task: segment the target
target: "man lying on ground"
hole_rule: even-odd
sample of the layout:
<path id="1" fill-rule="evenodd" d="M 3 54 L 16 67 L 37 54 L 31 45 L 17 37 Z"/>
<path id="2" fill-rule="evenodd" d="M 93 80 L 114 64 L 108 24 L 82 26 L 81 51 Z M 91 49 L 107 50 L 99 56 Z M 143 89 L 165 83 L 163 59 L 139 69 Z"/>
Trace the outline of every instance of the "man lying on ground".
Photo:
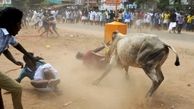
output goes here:
<path id="1" fill-rule="evenodd" d="M 106 47 L 104 46 L 100 47 L 99 47 L 93 50 L 89 50 L 85 53 L 79 52 L 76 54 L 76 58 L 83 61 L 83 64 L 87 66 L 88 67 L 102 68 L 106 68 L 105 67 L 107 63 L 106 58 L 105 60 L 105 55 L 103 55 L 97 52 L 103 51 L 102 50 Z"/>
<path id="2" fill-rule="evenodd" d="M 50 89 L 54 90 L 56 89 L 58 84 L 59 84 L 60 80 L 57 76 L 58 71 L 50 64 L 49 63 L 45 63 L 41 57 L 35 57 L 39 61 L 35 62 L 32 62 L 29 58 L 24 55 L 23 58 L 24 62 L 26 63 L 24 67 L 21 71 L 19 77 L 15 80 L 20 83 L 21 81 L 24 77 L 28 77 L 31 81 L 32 86 L 33 86 L 38 89 Z M 34 56 L 33 53 L 29 53 L 33 56 Z"/>

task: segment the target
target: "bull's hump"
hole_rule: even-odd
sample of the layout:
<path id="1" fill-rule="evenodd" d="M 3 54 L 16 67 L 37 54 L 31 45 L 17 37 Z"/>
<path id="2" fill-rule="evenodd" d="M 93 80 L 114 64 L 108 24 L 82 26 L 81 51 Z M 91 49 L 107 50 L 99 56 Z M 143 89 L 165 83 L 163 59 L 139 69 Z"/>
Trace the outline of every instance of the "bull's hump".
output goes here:
<path id="1" fill-rule="evenodd" d="M 132 46 L 137 45 L 138 45 L 142 43 L 145 39 L 145 37 L 141 36 L 130 36 L 132 37 L 129 36 L 127 37 L 126 37 L 120 40 L 119 43 L 120 44 L 124 46 L 126 46 L 126 44 L 129 45 L 134 45 Z"/>

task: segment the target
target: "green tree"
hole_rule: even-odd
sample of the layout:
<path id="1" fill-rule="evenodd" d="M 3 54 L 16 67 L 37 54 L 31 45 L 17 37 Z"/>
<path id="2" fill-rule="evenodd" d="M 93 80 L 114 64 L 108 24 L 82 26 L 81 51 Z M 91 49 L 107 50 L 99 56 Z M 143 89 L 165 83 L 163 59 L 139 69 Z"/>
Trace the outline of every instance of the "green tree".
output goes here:
<path id="1" fill-rule="evenodd" d="M 47 6 L 49 4 L 48 1 L 49 0 L 28 0 L 29 2 L 28 1 L 28 6 L 32 8 L 37 8 Z"/>
<path id="2" fill-rule="evenodd" d="M 139 5 L 143 4 L 147 1 L 145 0 L 135 0 L 135 2 Z"/>
<path id="3" fill-rule="evenodd" d="M 30 4 L 40 4 L 46 0 L 28 0 Z"/>
<path id="4" fill-rule="evenodd" d="M 20 9 L 25 10 L 26 9 L 28 0 L 12 0 L 12 6 L 13 6 Z"/>
<path id="5" fill-rule="evenodd" d="M 12 0 L 12 6 L 16 7 L 23 10 L 28 10 L 30 8 L 35 8 L 40 7 L 44 5 L 47 5 L 49 3 L 47 1 L 49 0 Z"/>
<path id="6" fill-rule="evenodd" d="M 181 3 L 181 0 L 173 0 L 171 5 L 170 3 L 169 5 L 169 0 L 159 0 L 159 2 L 158 7 L 163 10 L 167 9 L 169 6 L 170 6 L 175 9 L 178 10 L 184 9 L 183 8 L 183 7 Z"/>
<path id="7" fill-rule="evenodd" d="M 162 9 L 163 11 L 168 5 L 169 7 L 169 0 L 159 0 L 158 4 L 158 8 Z"/>
<path id="8" fill-rule="evenodd" d="M 147 7 L 147 8 L 150 8 L 148 7 L 150 4 L 153 4 L 153 3 L 159 3 L 159 0 L 135 0 L 136 3 L 137 3 L 137 5 L 143 8 Z M 148 5 L 149 4 L 149 5 Z"/>

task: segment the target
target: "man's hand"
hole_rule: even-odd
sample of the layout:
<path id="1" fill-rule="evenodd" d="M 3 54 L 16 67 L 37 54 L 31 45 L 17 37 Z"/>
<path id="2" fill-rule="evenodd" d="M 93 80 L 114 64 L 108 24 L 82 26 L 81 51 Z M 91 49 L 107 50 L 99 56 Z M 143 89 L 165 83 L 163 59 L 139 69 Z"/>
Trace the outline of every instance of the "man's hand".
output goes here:
<path id="1" fill-rule="evenodd" d="M 28 54 L 24 56 L 28 57 L 32 62 L 36 62 L 35 63 L 41 59 L 43 58 L 36 57 L 35 58 L 33 53 L 28 53 Z"/>
<path id="2" fill-rule="evenodd" d="M 21 66 L 22 69 L 23 67 L 23 63 L 19 61 L 16 61 L 15 64 L 19 66 Z"/>

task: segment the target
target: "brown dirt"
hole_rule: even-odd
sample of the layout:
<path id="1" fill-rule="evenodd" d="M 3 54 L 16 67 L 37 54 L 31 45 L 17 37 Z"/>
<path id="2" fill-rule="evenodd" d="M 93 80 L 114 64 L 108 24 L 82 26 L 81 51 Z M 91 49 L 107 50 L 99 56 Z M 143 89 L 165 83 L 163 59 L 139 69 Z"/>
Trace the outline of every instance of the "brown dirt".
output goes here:
<path id="1" fill-rule="evenodd" d="M 192 109 L 194 106 L 194 74 L 193 70 L 194 60 L 194 51 L 192 47 L 194 44 L 181 41 L 177 41 L 167 40 L 179 53 L 181 64 L 179 67 L 174 66 L 175 56 L 171 51 L 168 59 L 164 64 L 162 68 L 165 79 L 158 89 L 150 99 L 145 99 L 145 94 L 151 86 L 151 82 L 141 69 L 130 67 L 129 73 L 131 78 L 127 81 L 124 76 L 124 71 L 121 69 L 115 69 L 97 86 L 92 85 L 92 82 L 102 74 L 103 70 L 89 69 L 82 65 L 81 61 L 75 59 L 75 55 L 77 51 L 85 51 L 101 45 L 103 38 L 99 37 L 92 37 L 87 31 L 84 33 L 78 33 L 72 31 L 62 30 L 58 31 L 62 34 L 60 37 L 40 37 L 35 29 L 24 29 L 19 34 L 17 38 L 26 49 L 35 53 L 36 55 L 44 57 L 47 62 L 52 64 L 60 73 L 61 82 L 59 86 L 60 93 L 50 92 L 41 92 L 34 89 L 30 84 L 30 80 L 26 78 L 22 81 L 23 91 L 22 101 L 25 109 Z M 1 61 L 0 66 L 2 72 L 18 67 L 9 62 L 4 56 L 0 56 Z M 3 96 L 6 109 L 12 109 L 12 102 L 9 94 L 4 94 Z M 11 47 L 10 51 L 15 55 L 18 60 L 22 60 L 22 55 Z M 6 74 L 15 79 L 18 75 L 20 70 L 17 70 Z"/>

